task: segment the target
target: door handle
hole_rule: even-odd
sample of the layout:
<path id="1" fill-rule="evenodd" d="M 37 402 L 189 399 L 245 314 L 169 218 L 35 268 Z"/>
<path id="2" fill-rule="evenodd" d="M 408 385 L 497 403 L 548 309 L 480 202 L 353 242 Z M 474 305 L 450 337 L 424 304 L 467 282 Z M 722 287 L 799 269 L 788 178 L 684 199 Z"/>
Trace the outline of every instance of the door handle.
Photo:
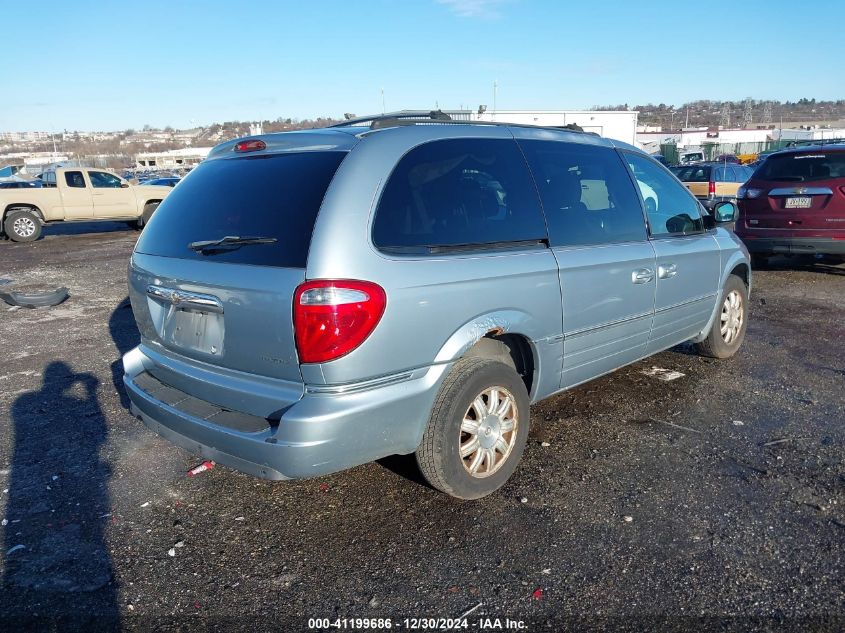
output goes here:
<path id="1" fill-rule="evenodd" d="M 674 277 L 677 273 L 677 268 L 675 264 L 667 264 L 658 266 L 658 277 L 662 279 Z"/>
<path id="2" fill-rule="evenodd" d="M 632 273 L 632 283 L 637 284 L 644 284 L 650 282 L 654 277 L 654 270 L 647 268 L 635 270 Z"/>

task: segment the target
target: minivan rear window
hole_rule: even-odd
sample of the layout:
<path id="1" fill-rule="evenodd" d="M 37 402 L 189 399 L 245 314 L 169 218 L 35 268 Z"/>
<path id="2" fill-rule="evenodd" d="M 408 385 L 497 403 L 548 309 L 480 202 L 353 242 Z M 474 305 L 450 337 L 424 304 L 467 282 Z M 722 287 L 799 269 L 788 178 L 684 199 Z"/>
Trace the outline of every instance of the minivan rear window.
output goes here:
<path id="1" fill-rule="evenodd" d="M 709 182 L 711 174 L 711 166 L 695 165 L 693 166 L 674 167 L 671 170 L 680 181 L 685 182 Z"/>
<path id="2" fill-rule="evenodd" d="M 141 235 L 135 250 L 139 253 L 185 259 L 206 259 L 214 262 L 301 268 L 305 266 L 315 220 L 326 191 L 346 152 L 322 151 L 247 156 L 206 161 L 192 171 L 164 200 Z M 227 236 L 273 238 L 276 242 L 241 245 L 237 248 L 228 248 L 203 252 L 192 250 L 188 245 L 200 241 L 218 240 Z"/>
<path id="3" fill-rule="evenodd" d="M 769 181 L 803 182 L 845 177 L 845 152 L 823 152 L 793 153 L 769 156 L 753 175 L 754 179 Z"/>

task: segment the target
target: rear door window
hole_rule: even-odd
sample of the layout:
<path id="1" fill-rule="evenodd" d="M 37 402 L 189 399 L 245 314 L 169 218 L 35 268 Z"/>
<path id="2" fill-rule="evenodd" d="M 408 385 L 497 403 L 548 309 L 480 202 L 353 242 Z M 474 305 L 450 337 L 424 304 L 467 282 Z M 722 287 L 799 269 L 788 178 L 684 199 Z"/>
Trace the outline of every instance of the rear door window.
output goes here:
<path id="1" fill-rule="evenodd" d="M 135 249 L 140 253 L 186 259 L 205 259 L 216 262 L 299 268 L 305 267 L 311 236 L 318 211 L 330 183 L 346 152 L 300 152 L 208 160 L 194 169 L 163 201 L 142 233 Z M 203 254 L 189 248 L 189 244 L 199 241 L 217 240 L 227 236 L 272 238 L 275 242 L 247 245 Z"/>
<path id="2" fill-rule="evenodd" d="M 794 153 L 769 156 L 753 175 L 755 179 L 767 181 L 780 181 L 803 182 L 845 177 L 845 152 L 822 152 Z"/>
<path id="3" fill-rule="evenodd" d="M 68 187 L 77 188 L 85 188 L 86 184 L 83 175 L 81 171 L 65 171 L 65 180 Z"/>
<path id="4" fill-rule="evenodd" d="M 543 240 L 547 238 L 546 228 L 536 191 L 523 156 L 514 141 L 501 139 L 445 139 L 424 144 L 413 149 L 400 160 L 386 184 L 376 211 L 372 233 L 373 243 L 382 250 L 401 253 L 424 253 Z"/>
<path id="5" fill-rule="evenodd" d="M 519 142 L 524 151 L 535 178 L 549 226 L 550 241 L 553 246 L 571 246 L 643 241 L 647 238 L 642 208 L 631 180 L 618 154 L 610 148 L 554 141 L 524 140 Z"/>

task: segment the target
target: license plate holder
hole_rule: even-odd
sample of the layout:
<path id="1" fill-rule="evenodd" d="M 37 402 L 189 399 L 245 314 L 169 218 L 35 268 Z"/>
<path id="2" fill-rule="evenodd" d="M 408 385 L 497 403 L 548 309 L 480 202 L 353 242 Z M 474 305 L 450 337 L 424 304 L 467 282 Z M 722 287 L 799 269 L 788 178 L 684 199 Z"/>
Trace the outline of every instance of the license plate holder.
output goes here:
<path id="1" fill-rule="evenodd" d="M 808 196 L 795 196 L 793 197 L 787 197 L 785 200 L 785 209 L 799 209 L 810 208 L 812 204 L 812 198 Z"/>
<path id="2" fill-rule="evenodd" d="M 223 351 L 224 329 L 223 314 L 211 313 L 193 310 L 177 309 L 172 308 L 164 324 L 162 338 L 165 343 L 176 348 L 191 350 L 213 355 L 221 355 Z"/>

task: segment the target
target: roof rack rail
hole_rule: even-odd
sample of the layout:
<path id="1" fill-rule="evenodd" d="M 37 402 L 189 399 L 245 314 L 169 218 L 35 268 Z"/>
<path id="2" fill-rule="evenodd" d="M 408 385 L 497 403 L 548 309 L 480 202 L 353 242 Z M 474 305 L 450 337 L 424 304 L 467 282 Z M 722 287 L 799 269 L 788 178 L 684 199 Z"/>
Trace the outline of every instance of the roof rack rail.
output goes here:
<path id="1" fill-rule="evenodd" d="M 597 136 L 601 136 L 594 132 L 586 131 L 577 124 L 569 124 L 561 126 L 538 125 L 503 121 L 472 120 L 456 119 L 441 110 L 421 111 L 406 110 L 390 113 L 352 118 L 340 123 L 329 126 L 333 128 L 353 126 L 367 124 L 373 130 L 384 128 L 401 126 L 418 125 L 454 124 L 463 125 L 485 125 L 553 129 Z"/>
<path id="2" fill-rule="evenodd" d="M 845 143 L 845 138 L 841 137 L 836 138 L 822 139 L 796 139 L 789 142 L 784 149 L 789 149 L 806 146 L 821 146 L 833 144 L 841 144 Z"/>
<path id="3" fill-rule="evenodd" d="M 353 118 L 329 127 L 345 127 L 358 125 L 369 122 L 372 129 L 377 129 L 383 127 L 393 127 L 399 125 L 409 125 L 417 123 L 453 121 L 452 117 L 441 110 L 421 111 L 406 110 L 396 112 Z"/>

